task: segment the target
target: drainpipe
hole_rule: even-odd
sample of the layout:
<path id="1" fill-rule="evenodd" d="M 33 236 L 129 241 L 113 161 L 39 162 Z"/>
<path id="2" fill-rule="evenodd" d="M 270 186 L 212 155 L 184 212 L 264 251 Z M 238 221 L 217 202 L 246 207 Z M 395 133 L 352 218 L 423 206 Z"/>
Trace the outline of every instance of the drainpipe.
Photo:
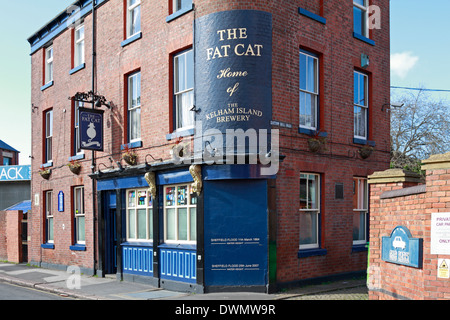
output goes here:
<path id="1" fill-rule="evenodd" d="M 93 221 L 93 251 L 94 259 L 93 274 L 96 275 L 97 257 L 97 252 L 96 248 L 97 244 L 96 238 L 97 234 L 96 229 L 97 231 L 97 224 L 98 220 L 96 214 L 96 184 L 95 179 L 92 178 L 92 199 Z M 95 0 L 92 0 L 92 91 L 95 95 L 95 78 L 96 56 L 96 24 L 95 5 Z M 95 161 L 95 151 L 92 151 L 92 160 L 91 167 L 92 173 L 94 173 L 96 164 Z M 96 108 L 95 107 L 95 102 L 93 98 L 92 105 L 92 109 Z"/>

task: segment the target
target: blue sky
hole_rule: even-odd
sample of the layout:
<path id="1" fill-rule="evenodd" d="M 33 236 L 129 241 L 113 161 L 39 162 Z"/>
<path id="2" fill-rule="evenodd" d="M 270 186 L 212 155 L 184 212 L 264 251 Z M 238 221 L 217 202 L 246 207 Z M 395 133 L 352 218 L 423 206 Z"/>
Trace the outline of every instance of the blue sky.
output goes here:
<path id="1" fill-rule="evenodd" d="M 75 1 L 73 0 L 21 0 L 20 15 L 13 14 L 17 11 L 17 3 L 13 1 L 2 1 L 0 12 L 0 38 L 2 45 L 0 52 L 0 139 L 21 151 L 20 164 L 29 164 L 31 151 L 31 88 L 30 47 L 26 39 Z M 391 0 L 391 53 L 392 57 L 391 74 L 391 85 L 405 87 L 421 87 L 429 89 L 443 89 L 450 90 L 450 65 L 449 61 L 450 43 L 450 24 L 447 16 L 450 11 L 450 0 L 434 0 L 430 3 L 419 0 Z M 450 93 L 434 93 L 433 98 L 450 100 Z M 393 89 L 395 95 L 401 95 L 405 90 Z"/>

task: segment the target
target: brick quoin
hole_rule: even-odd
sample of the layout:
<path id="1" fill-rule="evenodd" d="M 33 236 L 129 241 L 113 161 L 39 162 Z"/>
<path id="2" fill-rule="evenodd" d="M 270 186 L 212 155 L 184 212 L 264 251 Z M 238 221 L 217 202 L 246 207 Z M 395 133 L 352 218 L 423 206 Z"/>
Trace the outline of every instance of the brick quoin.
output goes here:
<path id="1" fill-rule="evenodd" d="M 126 143 L 126 75 L 136 70 L 141 71 L 141 127 L 142 147 L 136 149 L 139 163 L 154 163 L 149 154 L 155 159 L 171 160 L 170 150 L 178 141 L 166 139 L 166 135 L 172 133 L 172 83 L 170 65 L 173 54 L 193 45 L 193 20 L 214 12 L 233 10 L 260 10 L 272 13 L 273 24 L 272 37 L 272 120 L 292 124 L 291 128 L 272 126 L 280 131 L 280 152 L 284 157 L 275 181 L 276 193 L 275 218 L 269 227 L 276 236 L 276 282 L 284 286 L 304 280 L 365 271 L 367 266 L 367 251 L 352 251 L 353 209 L 353 177 L 365 177 L 389 167 L 390 137 L 389 113 L 382 106 L 389 103 L 390 96 L 389 67 L 389 0 L 369 1 L 381 9 L 381 29 L 371 30 L 370 37 L 376 44 L 371 45 L 353 37 L 353 5 L 351 1 L 329 0 L 277 1 L 261 0 L 253 1 L 213 0 L 193 1 L 195 9 L 169 22 L 165 19 L 170 13 L 169 0 L 141 1 L 142 38 L 121 48 L 124 37 L 124 0 L 108 0 L 96 10 L 96 91 L 111 101 L 113 107 L 104 112 L 104 151 L 95 153 L 97 169 L 117 168 L 116 162 L 121 160 L 121 145 Z M 54 84 L 42 91 L 44 47 L 31 54 L 32 104 L 38 108 L 32 114 L 32 212 L 29 216 L 30 224 L 29 262 L 60 266 L 77 265 L 93 271 L 100 249 L 92 210 L 99 211 L 97 197 L 90 178 L 92 153 L 85 150 L 80 175 L 73 175 L 66 166 L 72 153 L 72 105 L 68 97 L 91 90 L 92 48 L 92 15 L 88 14 L 84 19 L 85 33 L 85 68 L 70 75 L 72 30 L 66 30 L 52 40 L 54 52 Z M 316 53 L 320 60 L 320 130 L 327 133 L 326 150 L 316 153 L 309 151 L 307 142 L 311 135 L 299 133 L 299 49 Z M 299 201 L 301 172 L 321 174 L 321 197 L 320 247 L 327 250 L 325 255 L 299 258 Z M 369 140 L 374 142 L 376 148 L 368 159 L 362 159 L 358 153 L 362 145 L 353 142 L 353 70 L 365 72 L 369 77 Z M 72 251 L 68 249 L 73 243 L 72 188 L 83 185 L 85 189 L 86 234 L 86 251 Z M 43 147 L 43 119 L 45 110 L 53 109 L 53 160 L 51 177 L 46 181 L 37 173 L 44 162 Z M 54 249 L 41 248 L 44 238 L 44 193 L 53 189 L 55 244 Z M 325 25 L 298 13 L 299 6 L 326 19 Z M 65 194 L 65 212 L 57 212 L 57 197 L 59 190 Z M 342 183 L 344 187 L 344 199 L 335 199 L 335 183 Z M 361 69 L 361 53 L 370 56 L 370 66 Z"/>

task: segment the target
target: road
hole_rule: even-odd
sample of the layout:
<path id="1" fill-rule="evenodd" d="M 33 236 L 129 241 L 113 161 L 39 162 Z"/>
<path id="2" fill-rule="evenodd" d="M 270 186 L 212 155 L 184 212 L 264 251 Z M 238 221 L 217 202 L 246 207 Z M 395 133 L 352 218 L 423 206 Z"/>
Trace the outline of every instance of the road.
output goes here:
<path id="1" fill-rule="evenodd" d="M 67 297 L 63 297 L 58 295 L 41 291 L 35 289 L 18 286 L 7 283 L 0 282 L 0 300 L 74 300 Z"/>

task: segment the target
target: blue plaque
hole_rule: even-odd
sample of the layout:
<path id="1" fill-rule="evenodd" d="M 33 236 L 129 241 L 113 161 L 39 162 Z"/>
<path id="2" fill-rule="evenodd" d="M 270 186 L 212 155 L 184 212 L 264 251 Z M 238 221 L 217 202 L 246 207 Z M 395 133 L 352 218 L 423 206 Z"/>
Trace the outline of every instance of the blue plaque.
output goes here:
<path id="1" fill-rule="evenodd" d="M 103 110 L 91 109 L 83 108 L 79 108 L 79 123 L 80 145 L 81 149 L 97 151 L 103 151 Z"/>
<path id="2" fill-rule="evenodd" d="M 63 191 L 59 191 L 58 196 L 58 210 L 59 212 L 63 212 L 64 210 L 64 195 Z"/>
<path id="3" fill-rule="evenodd" d="M 257 139 L 263 139 L 269 150 L 272 112 L 272 15 L 267 12 L 252 10 L 234 10 L 213 13 L 196 19 L 194 23 L 195 35 L 195 98 L 196 120 L 195 137 L 197 145 L 196 152 L 207 151 L 212 145 L 228 154 L 235 154 L 238 149 L 247 153 L 256 151 L 255 146 L 245 145 L 244 138 L 232 145 L 226 141 L 226 135 L 230 138 L 227 131 L 255 133 Z M 260 134 L 261 130 L 265 130 L 264 135 Z"/>
<path id="4" fill-rule="evenodd" d="M 422 239 L 418 238 L 413 238 L 409 230 L 403 226 L 397 226 L 392 232 L 389 237 L 382 237 L 382 260 L 388 262 L 417 268 L 421 268 L 422 264 Z"/>

